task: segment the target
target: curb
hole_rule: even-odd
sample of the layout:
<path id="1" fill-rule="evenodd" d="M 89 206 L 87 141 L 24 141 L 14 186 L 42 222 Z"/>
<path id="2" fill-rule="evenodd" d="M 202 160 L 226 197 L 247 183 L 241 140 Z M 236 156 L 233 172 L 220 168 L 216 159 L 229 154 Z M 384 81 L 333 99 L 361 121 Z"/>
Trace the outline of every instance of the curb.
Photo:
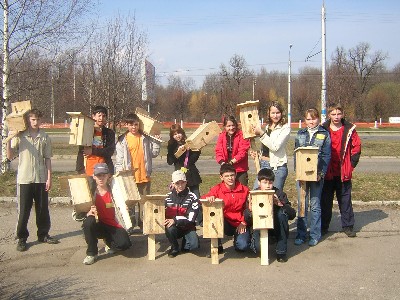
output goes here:
<path id="1" fill-rule="evenodd" d="M 369 202 L 357 201 L 352 201 L 353 206 L 400 206 L 400 201 L 373 201 Z M 71 198 L 69 197 L 49 197 L 49 203 L 52 204 L 66 204 L 71 205 Z M 12 203 L 17 203 L 17 197 L 0 197 L 0 203 L 5 203 L 3 202 Z M 337 206 L 337 202 L 334 201 L 334 206 Z"/>

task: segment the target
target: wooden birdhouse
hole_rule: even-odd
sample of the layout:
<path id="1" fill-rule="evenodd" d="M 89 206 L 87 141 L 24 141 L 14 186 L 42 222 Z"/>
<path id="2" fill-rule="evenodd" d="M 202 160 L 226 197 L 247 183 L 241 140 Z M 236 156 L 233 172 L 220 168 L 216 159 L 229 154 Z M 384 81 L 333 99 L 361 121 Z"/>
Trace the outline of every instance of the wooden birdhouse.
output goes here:
<path id="1" fill-rule="evenodd" d="M 203 208 L 203 238 L 224 238 L 224 225 L 223 210 L 224 202 L 220 199 L 216 199 L 215 203 L 211 203 L 205 200 L 201 200 Z"/>
<path id="2" fill-rule="evenodd" d="M 160 135 L 163 128 L 163 124 L 155 119 L 151 117 L 147 111 L 141 108 L 137 107 L 135 111 L 140 120 L 140 128 L 143 132 L 145 134 L 160 142 L 162 142 L 163 141 L 159 139 L 154 137 L 156 135 Z"/>
<path id="3" fill-rule="evenodd" d="M 77 175 L 75 176 L 71 176 L 68 180 L 72 202 L 76 212 L 88 212 L 93 204 L 93 199 L 88 180 L 88 177 L 85 175 Z"/>
<path id="4" fill-rule="evenodd" d="M 273 196 L 275 192 L 272 190 L 256 190 L 256 191 L 250 191 L 252 202 L 253 228 L 254 229 L 274 229 L 273 216 Z"/>
<path id="5" fill-rule="evenodd" d="M 295 150 L 296 160 L 296 180 L 301 181 L 317 181 L 317 175 L 318 157 L 319 147 L 300 147 Z"/>
<path id="6" fill-rule="evenodd" d="M 244 139 L 251 138 L 257 137 L 253 130 L 251 126 L 258 126 L 260 121 L 259 120 L 258 107 L 259 101 L 257 100 L 255 101 L 247 101 L 236 106 L 237 112 L 238 113 L 240 117 L 241 127 L 243 134 Z"/>
<path id="7" fill-rule="evenodd" d="M 132 207 L 138 203 L 141 199 L 135 180 L 135 177 L 133 176 L 131 171 L 122 171 L 124 172 L 119 172 L 112 177 L 111 182 L 111 187 L 112 193 L 116 201 L 121 201 L 125 206 Z"/>
<path id="8" fill-rule="evenodd" d="M 31 101 L 27 100 L 29 101 L 23 101 L 11 103 L 11 108 L 12 112 L 8 115 L 6 116 L 6 120 L 9 132 L 10 131 L 14 131 L 16 133 L 12 136 L 10 136 L 4 139 L 3 143 L 5 143 L 15 136 L 20 132 L 26 130 L 28 127 L 28 121 L 27 114 L 30 109 L 31 111 Z"/>
<path id="9" fill-rule="evenodd" d="M 161 234 L 165 233 L 165 228 L 164 224 L 165 218 L 165 201 L 166 195 L 146 195 L 144 199 L 145 203 L 144 204 L 144 211 L 143 234 Z"/>
<path id="10" fill-rule="evenodd" d="M 174 154 L 176 158 L 180 157 L 187 149 L 197 150 L 201 149 L 209 143 L 220 134 L 221 130 L 219 126 L 216 121 L 212 121 L 207 123 L 200 125 L 190 136 L 186 141 L 185 149 L 179 150 Z"/>
<path id="11" fill-rule="evenodd" d="M 91 118 L 85 115 L 80 112 L 67 112 L 67 114 L 71 116 L 70 131 L 70 135 L 69 144 L 83 146 L 92 146 L 93 141 L 94 127 L 95 121 Z"/>
<path id="12" fill-rule="evenodd" d="M 223 211 L 224 203 L 222 199 L 215 199 L 215 202 L 211 203 L 206 200 L 201 199 L 203 210 L 203 238 L 211 238 L 211 260 L 212 264 L 219 264 L 218 247 L 218 238 L 224 238 L 224 222 Z"/>
<path id="13" fill-rule="evenodd" d="M 155 260 L 156 248 L 156 244 L 155 235 L 165 233 L 165 224 L 164 226 L 165 218 L 165 199 L 167 195 L 146 195 L 144 201 L 144 212 L 143 233 L 148 235 L 148 260 Z"/>

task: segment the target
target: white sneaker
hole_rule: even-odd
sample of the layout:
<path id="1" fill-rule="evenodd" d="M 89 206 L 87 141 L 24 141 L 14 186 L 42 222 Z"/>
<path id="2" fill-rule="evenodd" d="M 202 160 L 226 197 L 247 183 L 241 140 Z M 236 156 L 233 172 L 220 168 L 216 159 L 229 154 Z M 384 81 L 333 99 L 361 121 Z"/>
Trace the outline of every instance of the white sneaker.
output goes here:
<path id="1" fill-rule="evenodd" d="M 95 256 L 85 256 L 87 257 L 83 260 L 83 264 L 87 265 L 91 265 L 91 264 L 95 263 L 96 259 L 97 259 L 97 255 Z"/>
<path id="2" fill-rule="evenodd" d="M 117 251 L 111 248 L 107 245 L 105 247 L 105 253 L 109 255 L 115 254 L 116 252 Z"/>

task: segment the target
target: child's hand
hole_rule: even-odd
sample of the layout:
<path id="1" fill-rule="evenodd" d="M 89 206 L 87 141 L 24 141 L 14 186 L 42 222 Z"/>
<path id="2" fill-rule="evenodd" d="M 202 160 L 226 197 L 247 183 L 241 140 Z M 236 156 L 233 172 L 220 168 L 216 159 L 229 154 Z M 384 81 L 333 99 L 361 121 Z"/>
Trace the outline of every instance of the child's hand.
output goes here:
<path id="1" fill-rule="evenodd" d="M 257 155 L 257 151 L 251 150 L 249 150 L 249 153 L 253 160 L 254 159 L 255 159 Z"/>
<path id="2" fill-rule="evenodd" d="M 274 206 L 275 205 L 282 207 L 283 205 L 283 204 L 279 199 L 276 194 L 274 194 L 273 199 Z"/>
<path id="3" fill-rule="evenodd" d="M 248 205 L 249 211 L 252 211 L 252 197 L 250 194 L 248 197 Z"/>
<path id="4" fill-rule="evenodd" d="M 253 131 L 256 135 L 260 135 L 264 134 L 264 133 L 260 127 L 258 126 L 256 126 L 252 125 L 251 127 Z"/>
<path id="5" fill-rule="evenodd" d="M 96 216 L 97 212 L 97 209 L 95 205 L 92 205 L 90 209 L 87 214 L 87 217 L 92 216 Z"/>
<path id="6" fill-rule="evenodd" d="M 166 226 L 168 228 L 172 226 L 175 222 L 174 219 L 165 219 L 164 226 Z"/>
<path id="7" fill-rule="evenodd" d="M 210 197 L 206 197 L 206 200 L 210 203 L 214 203 L 215 201 L 215 196 L 208 196 Z"/>

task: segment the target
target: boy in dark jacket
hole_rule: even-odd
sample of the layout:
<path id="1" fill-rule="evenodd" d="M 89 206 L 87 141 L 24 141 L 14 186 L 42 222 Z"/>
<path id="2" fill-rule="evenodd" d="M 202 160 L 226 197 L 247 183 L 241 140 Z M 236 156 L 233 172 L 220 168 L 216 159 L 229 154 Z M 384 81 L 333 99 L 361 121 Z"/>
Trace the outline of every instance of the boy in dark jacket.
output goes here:
<path id="1" fill-rule="evenodd" d="M 277 256 L 277 261 L 283 263 L 287 261 L 287 241 L 289 234 L 289 227 L 288 220 L 293 220 L 296 215 L 296 211 L 291 206 L 286 194 L 275 187 L 273 185 L 275 177 L 273 170 L 266 168 L 259 170 L 257 175 L 259 190 L 274 190 L 275 192 L 273 199 L 273 211 L 274 229 L 270 231 L 277 240 L 276 250 Z M 259 252 L 260 243 L 259 230 L 257 230 L 253 233 L 255 250 Z M 251 207 L 251 197 L 250 199 L 249 208 L 250 214 L 246 218 L 249 224 L 252 224 Z"/>
<path id="2" fill-rule="evenodd" d="M 165 205 L 166 209 L 165 216 L 165 233 L 171 245 L 171 249 L 169 251 L 168 256 L 172 258 L 177 256 L 180 252 L 179 248 L 178 239 L 183 237 L 182 244 L 182 251 L 188 251 L 199 248 L 199 240 L 196 231 L 195 221 L 199 211 L 199 201 L 195 194 L 191 192 L 187 187 L 187 183 L 185 174 L 180 169 L 172 173 L 172 182 L 173 188 L 165 200 Z"/>
<path id="3" fill-rule="evenodd" d="M 361 141 L 355 129 L 355 125 L 345 120 L 342 107 L 339 103 L 338 105 L 331 105 L 328 109 L 328 114 L 330 119 L 323 124 L 324 128 L 329 131 L 331 139 L 331 158 L 325 178 L 321 200 L 321 230 L 323 234 L 327 233 L 331 219 L 334 194 L 335 192 L 338 203 L 341 216 L 341 223 L 344 233 L 349 237 L 355 237 L 356 233 L 353 231 L 354 221 L 354 216 L 351 198 L 352 183 L 351 179 L 353 170 L 357 166 L 361 153 Z"/>

